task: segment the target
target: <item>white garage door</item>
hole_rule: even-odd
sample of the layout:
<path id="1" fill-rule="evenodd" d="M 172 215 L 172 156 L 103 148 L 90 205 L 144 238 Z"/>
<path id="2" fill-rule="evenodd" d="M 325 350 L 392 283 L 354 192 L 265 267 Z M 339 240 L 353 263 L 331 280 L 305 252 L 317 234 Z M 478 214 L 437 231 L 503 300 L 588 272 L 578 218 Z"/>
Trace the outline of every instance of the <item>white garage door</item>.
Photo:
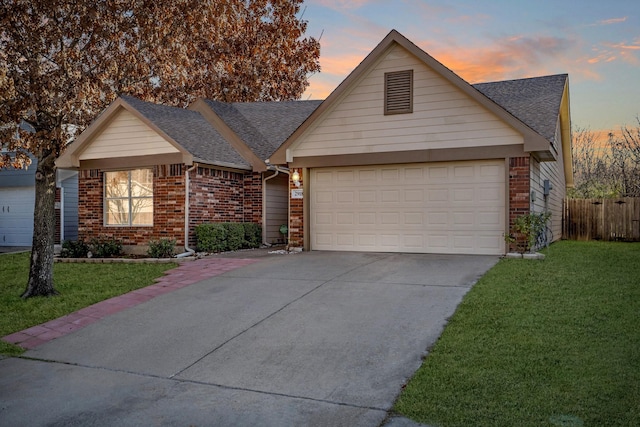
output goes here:
<path id="1" fill-rule="evenodd" d="M 33 233 L 33 221 L 35 197 L 35 191 L 34 187 L 22 187 L 18 188 L 6 188 L 0 189 L 0 246 L 31 246 Z"/>
<path id="2" fill-rule="evenodd" d="M 504 160 L 329 168 L 311 169 L 310 223 L 311 250 L 375 251 L 388 252 L 486 254 L 503 254 L 505 245 L 503 235 L 505 227 L 505 179 Z"/>

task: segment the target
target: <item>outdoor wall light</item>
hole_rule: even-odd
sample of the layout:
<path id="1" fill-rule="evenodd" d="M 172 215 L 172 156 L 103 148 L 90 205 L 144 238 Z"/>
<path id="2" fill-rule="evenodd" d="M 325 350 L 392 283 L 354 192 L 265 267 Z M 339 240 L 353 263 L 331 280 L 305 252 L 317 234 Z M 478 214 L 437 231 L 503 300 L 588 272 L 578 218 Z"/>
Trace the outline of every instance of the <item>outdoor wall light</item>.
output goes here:
<path id="1" fill-rule="evenodd" d="M 296 187 L 300 187 L 300 175 L 298 171 L 299 170 L 294 170 L 291 176 L 291 178 L 293 182 Z"/>

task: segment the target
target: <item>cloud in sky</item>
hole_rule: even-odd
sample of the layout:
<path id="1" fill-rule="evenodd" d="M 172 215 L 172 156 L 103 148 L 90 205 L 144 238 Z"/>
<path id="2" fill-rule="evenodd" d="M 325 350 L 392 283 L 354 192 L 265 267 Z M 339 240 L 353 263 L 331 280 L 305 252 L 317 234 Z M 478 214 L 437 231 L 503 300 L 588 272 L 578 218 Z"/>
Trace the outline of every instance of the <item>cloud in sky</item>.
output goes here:
<path id="1" fill-rule="evenodd" d="M 594 48 L 595 55 L 588 59 L 589 64 L 593 64 L 613 62 L 619 60 L 632 65 L 640 65 L 640 37 L 631 43 L 621 42 L 614 43 L 610 42 L 604 42 Z"/>
<path id="2" fill-rule="evenodd" d="M 599 21 L 595 24 L 592 24 L 598 26 L 617 24 L 624 22 L 627 20 L 627 16 L 623 16 L 625 17 L 617 18 L 613 18 Z"/>
<path id="3" fill-rule="evenodd" d="M 325 7 L 340 11 L 355 9 L 359 8 L 366 4 L 371 3 L 371 0 L 315 0 L 315 3 Z"/>
<path id="4" fill-rule="evenodd" d="M 439 61 L 469 82 L 477 82 L 526 77 L 542 74 L 558 72 L 558 70 L 548 69 L 546 64 L 553 63 L 560 64 L 565 61 L 569 53 L 577 43 L 576 40 L 560 37 L 516 35 L 494 40 L 491 44 L 460 46 L 432 46 L 428 43 L 422 43 L 421 47 Z"/>

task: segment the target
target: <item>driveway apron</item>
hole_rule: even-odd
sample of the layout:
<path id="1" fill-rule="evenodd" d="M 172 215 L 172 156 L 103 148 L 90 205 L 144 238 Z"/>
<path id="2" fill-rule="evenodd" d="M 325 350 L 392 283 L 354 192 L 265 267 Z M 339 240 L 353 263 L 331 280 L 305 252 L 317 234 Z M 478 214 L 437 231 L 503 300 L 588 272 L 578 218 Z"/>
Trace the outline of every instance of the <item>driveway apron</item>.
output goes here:
<path id="1" fill-rule="evenodd" d="M 249 265 L 166 294 L 126 310 L 26 352 L 23 358 L 0 359 L 0 425 L 85 425 L 302 426 L 380 426 L 405 382 L 410 378 L 467 291 L 496 262 L 498 257 L 330 252 L 308 252 L 291 255 L 271 255 Z"/>

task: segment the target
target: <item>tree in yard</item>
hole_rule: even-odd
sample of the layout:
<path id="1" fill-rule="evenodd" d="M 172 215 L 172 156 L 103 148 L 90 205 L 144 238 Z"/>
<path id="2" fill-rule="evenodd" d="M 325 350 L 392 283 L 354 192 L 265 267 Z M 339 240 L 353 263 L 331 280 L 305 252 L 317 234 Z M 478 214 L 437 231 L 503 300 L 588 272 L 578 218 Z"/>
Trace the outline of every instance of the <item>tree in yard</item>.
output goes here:
<path id="1" fill-rule="evenodd" d="M 619 135 L 609 133 L 609 141 L 610 157 L 612 169 L 612 174 L 619 183 L 621 196 L 627 196 L 640 197 L 640 118 L 637 118 L 638 126 L 634 128 L 623 126 Z"/>
<path id="2" fill-rule="evenodd" d="M 279 100 L 299 98 L 307 87 L 309 74 L 319 71 L 319 42 L 313 38 L 305 37 L 306 23 L 299 15 L 302 0 L 181 0 L 151 1 L 97 0 L 88 2 L 69 0 L 0 0 L 0 143 L 4 150 L 0 157 L 0 166 L 27 167 L 30 153 L 37 159 L 34 230 L 29 279 L 23 297 L 56 294 L 53 284 L 53 257 L 56 159 L 76 133 L 82 130 L 118 95 L 127 94 L 149 101 L 184 107 L 198 97 L 229 101 Z"/>
<path id="3" fill-rule="evenodd" d="M 626 126 L 622 127 L 619 133 L 610 132 L 606 141 L 598 140 L 593 132 L 585 129 L 574 130 L 572 143 L 573 151 L 573 164 L 575 187 L 570 193 L 570 197 L 583 198 L 599 198 L 629 196 L 640 197 L 640 118 L 638 118 L 638 126 L 634 128 Z"/>
<path id="4" fill-rule="evenodd" d="M 588 129 L 580 128 L 573 131 L 572 149 L 573 151 L 572 155 L 575 187 L 571 191 L 571 196 L 578 198 L 589 198 L 610 197 L 617 194 L 619 190 L 616 186 L 616 182 L 611 175 L 608 148 L 607 144 L 597 139 L 595 134 Z"/>

